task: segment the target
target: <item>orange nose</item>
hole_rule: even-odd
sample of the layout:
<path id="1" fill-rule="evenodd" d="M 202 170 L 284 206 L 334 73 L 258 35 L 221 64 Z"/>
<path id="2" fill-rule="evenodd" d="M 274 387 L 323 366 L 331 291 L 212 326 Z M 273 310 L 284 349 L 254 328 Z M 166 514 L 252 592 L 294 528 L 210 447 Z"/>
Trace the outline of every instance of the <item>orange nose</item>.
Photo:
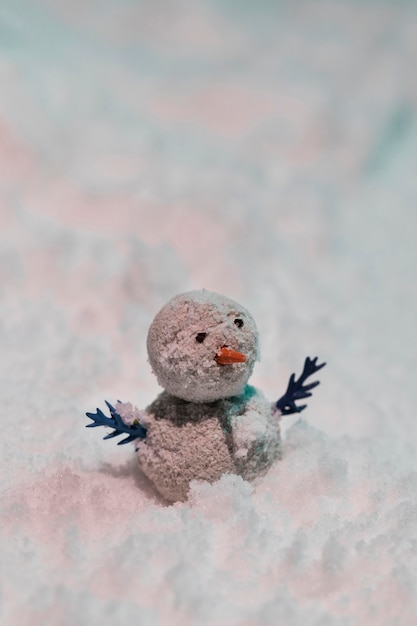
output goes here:
<path id="1" fill-rule="evenodd" d="M 246 360 L 246 356 L 243 354 L 238 352 L 227 346 L 223 346 L 216 355 L 215 359 L 218 364 L 223 365 L 227 365 L 237 363 L 244 363 Z"/>

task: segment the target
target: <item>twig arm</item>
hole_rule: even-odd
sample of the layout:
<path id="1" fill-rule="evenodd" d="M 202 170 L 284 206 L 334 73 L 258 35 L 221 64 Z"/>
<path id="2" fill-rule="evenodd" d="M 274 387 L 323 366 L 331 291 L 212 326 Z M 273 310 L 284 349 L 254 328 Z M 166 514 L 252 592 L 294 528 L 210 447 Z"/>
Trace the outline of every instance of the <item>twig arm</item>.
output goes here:
<path id="1" fill-rule="evenodd" d="M 128 434 L 128 437 L 118 442 L 118 445 L 126 444 L 138 438 L 143 439 L 146 437 L 146 429 L 137 420 L 131 425 L 127 425 L 117 411 L 109 402 L 105 401 L 110 412 L 111 418 L 107 417 L 99 408 L 96 409 L 96 413 L 87 412 L 86 414 L 94 423 L 87 424 L 86 427 L 91 428 L 102 426 L 107 426 L 113 429 L 113 432 L 106 435 L 103 439 L 109 439 L 124 434 Z"/>
<path id="2" fill-rule="evenodd" d="M 282 415 L 287 415 L 300 412 L 305 409 L 307 405 L 297 405 L 296 401 L 313 396 L 312 395 L 312 390 L 321 383 L 319 381 L 315 381 L 308 384 L 304 384 L 309 377 L 324 367 L 326 363 L 317 364 L 318 357 L 311 359 L 308 356 L 305 361 L 303 371 L 299 378 L 296 381 L 294 372 L 291 376 L 285 394 L 276 402 L 275 407 Z"/>

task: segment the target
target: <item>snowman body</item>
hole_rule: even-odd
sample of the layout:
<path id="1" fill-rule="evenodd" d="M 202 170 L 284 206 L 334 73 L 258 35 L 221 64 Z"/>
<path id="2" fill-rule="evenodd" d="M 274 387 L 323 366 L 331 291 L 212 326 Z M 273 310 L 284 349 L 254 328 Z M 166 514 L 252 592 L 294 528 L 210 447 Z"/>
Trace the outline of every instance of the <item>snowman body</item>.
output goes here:
<path id="1" fill-rule="evenodd" d="M 136 451 L 139 465 L 144 474 L 150 479 L 160 494 L 170 501 L 185 500 L 192 480 L 217 481 L 224 473 L 235 473 L 250 481 L 264 473 L 281 454 L 280 443 L 279 415 L 259 390 L 247 385 L 242 394 L 208 403 L 192 403 L 176 397 L 164 391 L 157 398 L 140 416 L 141 424 L 147 429 L 146 440 L 137 440 Z"/>

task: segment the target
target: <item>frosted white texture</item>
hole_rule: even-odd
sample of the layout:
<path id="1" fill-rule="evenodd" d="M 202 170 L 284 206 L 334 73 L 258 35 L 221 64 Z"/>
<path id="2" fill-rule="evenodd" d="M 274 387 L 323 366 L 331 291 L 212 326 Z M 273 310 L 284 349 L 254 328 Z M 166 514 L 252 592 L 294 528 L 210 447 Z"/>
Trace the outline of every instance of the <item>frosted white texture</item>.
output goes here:
<path id="1" fill-rule="evenodd" d="M 415 626 L 417 622 L 417 519 L 416 318 L 417 8 L 415 2 L 296 0 L 292 2 L 195 1 L 3 0 L 0 4 L 0 387 L 2 410 L 0 450 L 0 623 L 9 626 L 281 626 Z M 254 484 L 229 474 L 216 483 L 192 483 L 189 501 L 167 506 L 138 468 L 134 447 L 101 440 L 106 429 L 85 429 L 85 412 L 118 399 L 143 409 L 161 392 L 147 361 L 146 336 L 154 315 L 173 295 L 204 287 L 240 302 L 251 312 L 259 331 L 261 354 L 250 381 L 271 400 L 279 399 L 292 372 L 300 372 L 306 354 L 328 362 L 301 422 L 292 416 L 283 422 L 282 459 Z"/>
<path id="2" fill-rule="evenodd" d="M 240 304 L 223 295 L 202 289 L 176 295 L 158 312 L 149 329 L 147 339 L 147 346 L 150 364 L 161 386 L 172 395 L 193 403 L 217 401 L 222 398 L 241 395 L 251 374 L 259 352 L 258 343 L 258 334 L 255 322 L 249 312 Z M 244 356 L 245 361 L 228 365 L 217 364 L 216 357 L 224 346 Z M 234 323 L 238 319 L 242 325 L 241 329 Z M 203 333 L 202 341 L 195 340 Z"/>

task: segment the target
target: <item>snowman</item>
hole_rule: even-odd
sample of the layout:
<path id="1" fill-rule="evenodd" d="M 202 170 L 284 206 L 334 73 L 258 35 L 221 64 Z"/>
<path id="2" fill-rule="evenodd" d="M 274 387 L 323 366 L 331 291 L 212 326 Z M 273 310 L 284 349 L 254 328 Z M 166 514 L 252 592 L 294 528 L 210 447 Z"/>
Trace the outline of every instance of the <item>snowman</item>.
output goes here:
<path id="1" fill-rule="evenodd" d="M 113 429 L 104 439 L 111 438 L 125 433 L 129 436 L 118 443 L 123 444 L 134 441 L 137 458 L 141 470 L 152 482 L 158 492 L 169 502 L 186 500 L 191 480 L 217 481 L 224 473 L 238 474 L 250 481 L 265 473 L 275 460 L 281 458 L 280 416 L 303 411 L 305 405 L 296 405 L 296 401 L 311 396 L 311 391 L 319 382 L 305 383 L 306 379 L 325 365 L 307 357 L 301 376 L 296 381 L 294 373 L 290 379 L 286 392 L 278 401 L 271 404 L 259 390 L 247 384 L 255 363 L 259 358 L 258 333 L 254 319 L 244 307 L 227 297 L 203 289 L 174 296 L 157 314 L 149 329 L 147 341 L 148 356 L 152 369 L 164 391 L 144 410 L 139 410 L 130 403 L 117 402 L 116 408 L 106 401 L 111 417 L 107 417 L 100 409 L 87 415 L 92 421 L 87 427 L 108 426 Z"/>

